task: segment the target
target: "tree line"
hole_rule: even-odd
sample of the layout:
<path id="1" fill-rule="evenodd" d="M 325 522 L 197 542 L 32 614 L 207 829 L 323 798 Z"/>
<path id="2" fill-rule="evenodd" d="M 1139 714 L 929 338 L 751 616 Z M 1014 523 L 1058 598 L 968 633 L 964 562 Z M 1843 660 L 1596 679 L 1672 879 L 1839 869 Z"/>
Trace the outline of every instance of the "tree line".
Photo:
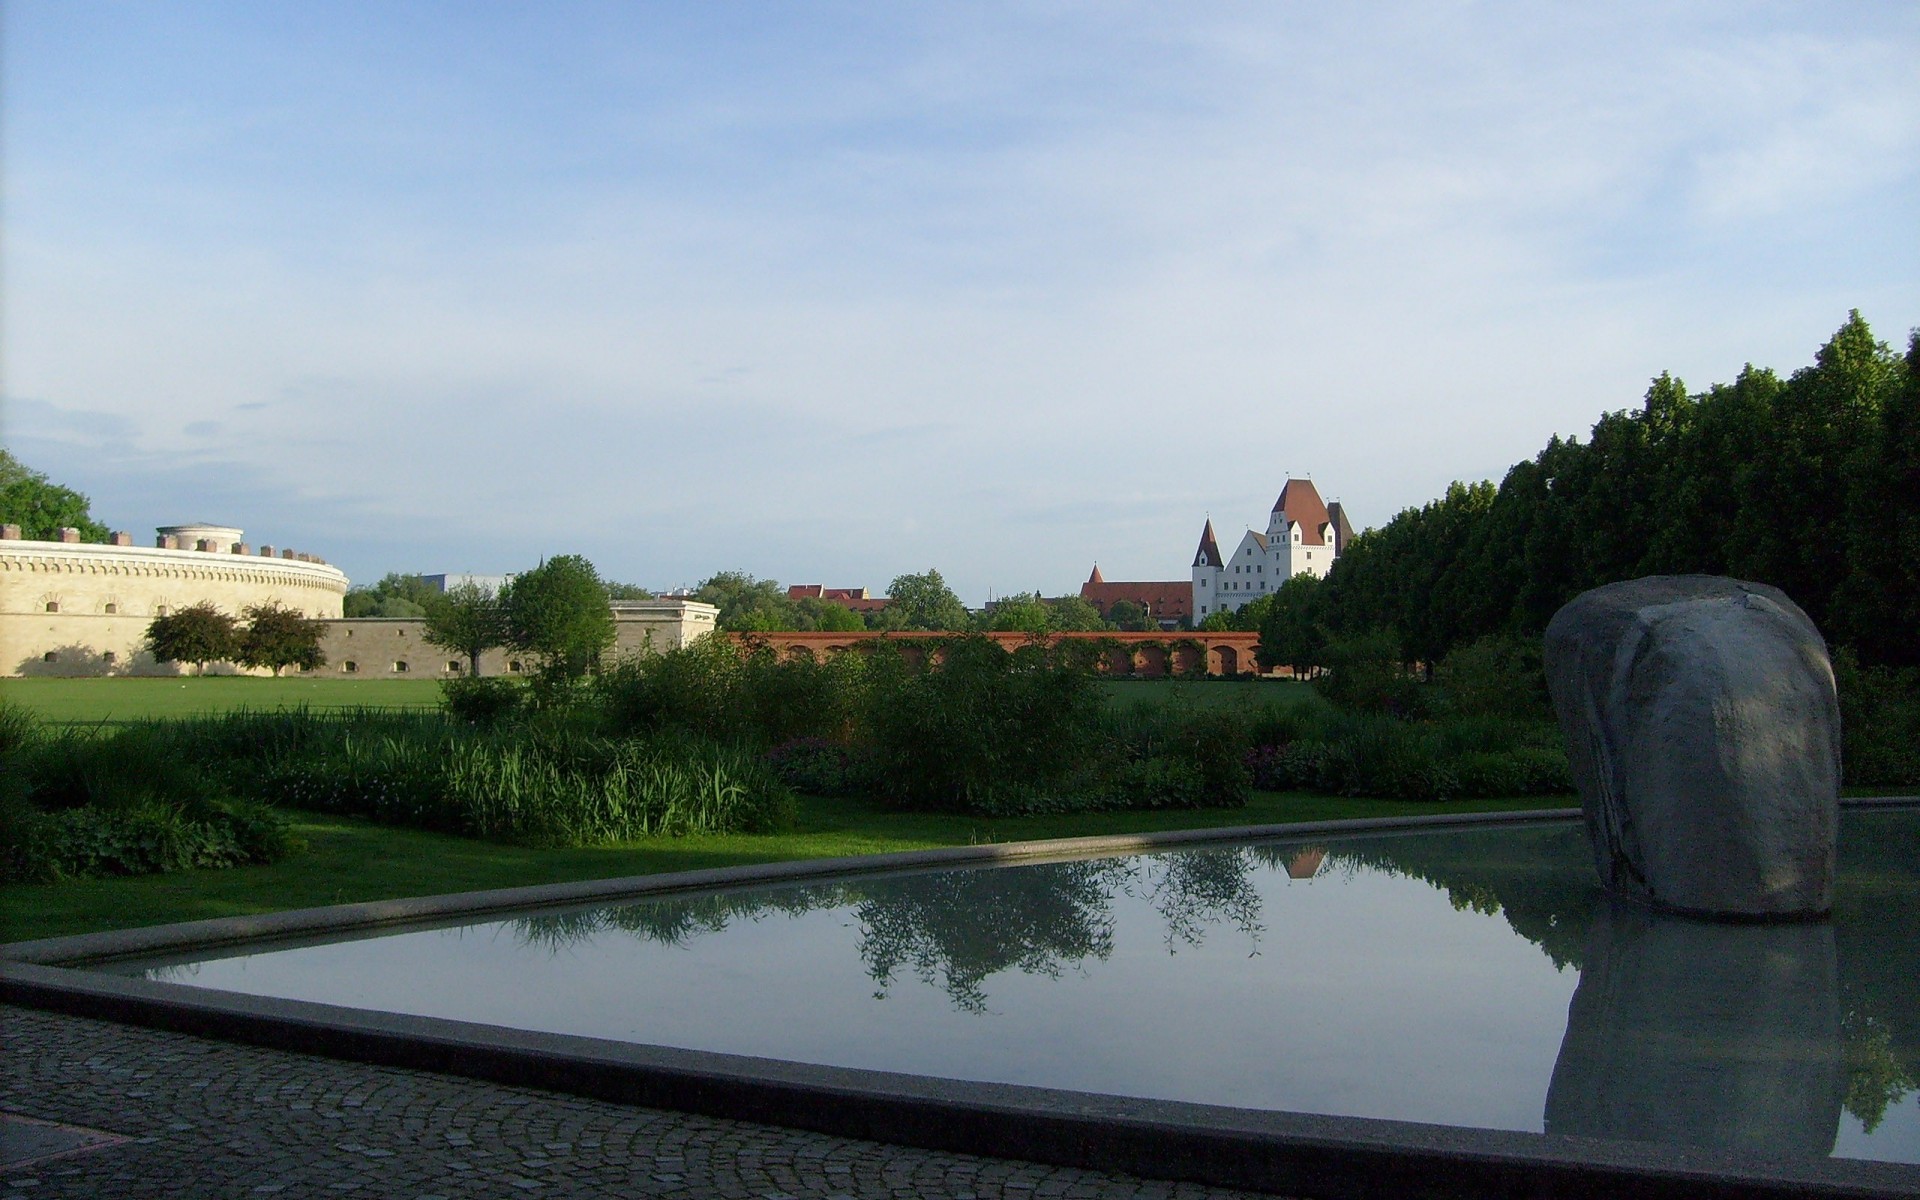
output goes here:
<path id="1" fill-rule="evenodd" d="M 1322 582 L 1301 576 L 1229 620 L 1261 630 L 1263 654 L 1272 663 L 1324 665 L 1327 646 L 1369 637 L 1390 638 L 1402 662 L 1432 663 L 1486 636 L 1536 639 L 1558 608 L 1586 589 L 1643 575 L 1702 573 L 1777 585 L 1807 612 L 1832 643 L 1868 666 L 1920 667 L 1920 330 L 1913 331 L 1904 357 L 1876 339 L 1856 309 L 1807 366 L 1786 377 L 1749 364 L 1734 381 L 1694 393 L 1669 373 L 1654 379 L 1639 410 L 1603 414 L 1586 441 L 1554 436 L 1537 455 L 1510 468 L 1501 482 L 1454 483 L 1444 496 L 1356 536 Z"/>

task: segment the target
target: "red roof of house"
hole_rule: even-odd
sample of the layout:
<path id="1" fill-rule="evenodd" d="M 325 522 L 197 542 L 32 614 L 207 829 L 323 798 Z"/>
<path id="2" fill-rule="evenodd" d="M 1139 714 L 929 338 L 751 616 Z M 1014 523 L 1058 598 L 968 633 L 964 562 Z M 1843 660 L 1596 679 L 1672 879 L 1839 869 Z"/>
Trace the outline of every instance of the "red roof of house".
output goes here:
<path id="1" fill-rule="evenodd" d="M 1103 584 L 1105 581 L 1096 562 L 1087 583 L 1092 584 Z"/>
<path id="2" fill-rule="evenodd" d="M 1325 545 L 1322 529 L 1331 524 L 1327 508 L 1310 480 L 1289 479 L 1285 484 L 1273 509 L 1276 513 L 1282 513 L 1288 521 L 1301 527 L 1302 545 Z"/>

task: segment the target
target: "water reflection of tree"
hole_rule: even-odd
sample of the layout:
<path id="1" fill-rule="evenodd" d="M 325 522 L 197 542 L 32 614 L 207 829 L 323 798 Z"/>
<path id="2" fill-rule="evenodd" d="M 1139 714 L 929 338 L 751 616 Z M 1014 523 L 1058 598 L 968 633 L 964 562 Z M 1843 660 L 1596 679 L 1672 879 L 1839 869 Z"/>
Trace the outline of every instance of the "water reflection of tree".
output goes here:
<path id="1" fill-rule="evenodd" d="M 1836 890 L 1835 925 L 1841 984 L 1844 1048 L 1848 1070 L 1846 1107 L 1870 1132 L 1883 1118 L 1886 1110 L 1920 1089 L 1920 974 L 1913 961 L 1920 939 L 1920 815 L 1910 811 L 1852 812 L 1843 825 L 1841 886 Z"/>
<path id="2" fill-rule="evenodd" d="M 1165 940 L 1170 954 L 1177 952 L 1177 942 L 1199 947 L 1209 927 L 1224 922 L 1247 936 L 1256 949 L 1261 932 L 1262 898 L 1249 873 L 1254 858 L 1243 849 L 1186 852 L 1156 856 L 1146 861 L 1144 895 L 1166 923 Z"/>
<path id="3" fill-rule="evenodd" d="M 1110 903 L 1114 888 L 1132 868 L 1128 860 L 1094 860 L 1003 869 L 961 870 L 864 884 L 865 898 L 854 909 L 861 927 L 860 952 L 882 998 L 901 968 L 910 968 L 923 982 L 942 987 L 957 1007 L 975 1013 L 986 1009 L 985 979 L 1009 968 L 1057 979 L 1065 965 L 1089 958 L 1104 960 L 1111 954 L 1114 923 Z"/>
<path id="4" fill-rule="evenodd" d="M 1441 835 L 1385 837 L 1336 843 L 1326 859 L 1330 865 L 1366 867 L 1423 881 L 1446 893 L 1454 909 L 1503 916 L 1517 934 L 1541 948 L 1558 969 L 1579 968 L 1599 891 L 1582 828 L 1570 824 L 1539 828 L 1463 830 Z"/>
<path id="5" fill-rule="evenodd" d="M 772 912 L 792 916 L 848 902 L 848 889 L 839 885 L 818 885 L 798 888 L 743 892 L 706 892 L 661 896 L 616 906 L 537 914 L 515 919 L 512 925 L 521 944 L 544 947 L 554 954 L 608 931 L 624 932 L 666 945 L 681 946 L 699 936 L 724 930 L 735 919 L 756 920 Z"/>

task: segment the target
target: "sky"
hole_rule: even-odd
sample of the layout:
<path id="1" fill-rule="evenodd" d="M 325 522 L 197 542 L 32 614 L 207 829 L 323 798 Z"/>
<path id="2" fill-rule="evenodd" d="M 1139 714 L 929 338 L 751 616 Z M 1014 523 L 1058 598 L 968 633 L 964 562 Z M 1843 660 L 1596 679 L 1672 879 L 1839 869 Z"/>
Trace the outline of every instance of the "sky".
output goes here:
<path id="1" fill-rule="evenodd" d="M 31 466 L 91 496 L 95 516 L 149 544 L 154 525 L 207 520 L 325 557 L 365 584 L 387 572 L 518 571 L 556 553 L 585 553 L 607 578 L 667 589 L 727 571 L 882 592 L 894 576 L 937 568 L 969 604 L 1017 591 L 1073 592 L 1097 561 L 1107 579 L 1183 579 L 1209 515 L 1226 543 L 1265 518 L 1287 476 L 1309 476 L 1363 528 L 1536 454 L 1551 435 L 1584 435 L 1601 412 L 1635 407 L 1662 370 L 1700 390 L 1755 365 L 1802 368 L 1854 307 L 1896 347 L 1920 320 L 1920 9 L 1911 3 L 1308 4 L 952 3 L 116 3 L 10 0 L 0 15 L 0 441 Z"/>

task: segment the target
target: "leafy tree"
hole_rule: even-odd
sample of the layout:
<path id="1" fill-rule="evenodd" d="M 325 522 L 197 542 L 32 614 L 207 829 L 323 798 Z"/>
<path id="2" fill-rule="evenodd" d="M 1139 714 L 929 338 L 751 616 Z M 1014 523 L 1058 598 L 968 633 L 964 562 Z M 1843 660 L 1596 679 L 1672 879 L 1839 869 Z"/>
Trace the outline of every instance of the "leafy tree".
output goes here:
<path id="1" fill-rule="evenodd" d="M 1204 617 L 1197 627 L 1200 632 L 1223 632 L 1232 631 L 1234 627 L 1231 614 L 1223 608 L 1209 613 Z M 1122 623 L 1121 629 L 1128 629 L 1132 627 Z"/>
<path id="2" fill-rule="evenodd" d="M 383 595 L 368 589 L 356 589 L 348 592 L 343 601 L 343 615 L 350 618 L 392 618 L 419 619 L 425 617 L 428 610 L 420 604 L 400 596 Z"/>
<path id="3" fill-rule="evenodd" d="M 501 599 L 510 645 L 538 657 L 546 674 L 559 681 L 574 681 L 591 671 L 615 639 L 615 626 L 606 590 L 591 562 L 579 555 L 559 555 L 512 579 Z"/>
<path id="4" fill-rule="evenodd" d="M 1116 627 L 1102 617 L 1097 607 L 1080 595 L 1068 595 L 1048 600 L 1050 626 L 1053 630 L 1063 632 L 1098 632 L 1110 630 Z"/>
<path id="5" fill-rule="evenodd" d="M 470 581 L 455 585 L 426 610 L 423 635 L 428 643 L 467 655 L 471 677 L 479 677 L 481 656 L 487 650 L 507 644 L 509 636 L 505 610 L 498 594 L 487 586 Z"/>
<path id="6" fill-rule="evenodd" d="M 389 572 L 372 587 L 350 589 L 343 601 L 343 614 L 348 617 L 387 617 L 420 618 L 441 598 L 441 592 L 420 576 Z"/>
<path id="7" fill-rule="evenodd" d="M 1151 616 L 1144 605 L 1131 600 L 1121 599 L 1109 606 L 1107 620 L 1121 631 L 1138 632 L 1150 632 L 1158 629 L 1158 623 Z M 1227 618 L 1226 612 L 1209 614 L 1209 621 L 1217 616 L 1224 622 Z M 1216 623 L 1215 628 L 1228 628 L 1225 624 Z"/>
<path id="8" fill-rule="evenodd" d="M 930 569 L 924 573 L 904 575 L 894 579 L 889 588 L 889 610 L 900 623 L 899 628 L 928 631 L 966 631 L 972 626 L 970 614 L 957 595 L 950 590 L 937 570 Z"/>
<path id="9" fill-rule="evenodd" d="M 655 594 L 650 590 L 635 584 L 608 581 L 605 585 L 610 599 L 617 602 L 624 601 L 641 601 L 653 599 Z"/>
<path id="10" fill-rule="evenodd" d="M 211 602 L 202 602 L 155 618 L 149 625 L 147 632 L 148 646 L 155 659 L 162 662 L 193 663 L 201 674 L 209 662 L 232 660 L 239 649 L 236 618 L 218 610 Z"/>
<path id="11" fill-rule="evenodd" d="M 808 597 L 793 603 L 799 618 L 798 628 L 832 632 L 851 632 L 864 630 L 867 626 L 861 615 L 842 605 L 818 598 Z"/>
<path id="12" fill-rule="evenodd" d="M 986 615 L 986 630 L 996 632 L 1023 632 L 1031 634 L 1045 634 L 1052 628 L 1051 615 L 1045 601 L 1036 593 L 1022 593 L 1000 599 Z"/>
<path id="13" fill-rule="evenodd" d="M 235 654 L 236 661 L 250 667 L 268 667 L 277 677 L 285 666 L 295 666 L 309 670 L 325 664 L 326 658 L 319 644 L 322 631 L 320 623 L 274 601 L 244 609 L 247 627 L 238 633 Z"/>
<path id="14" fill-rule="evenodd" d="M 107 543 L 110 531 L 91 516 L 89 499 L 79 492 L 50 482 L 45 474 L 29 469 L 4 448 L 0 448 L 0 523 L 21 525 L 21 537 L 31 540 L 57 540 L 60 527 L 79 528 L 82 542 Z"/>
<path id="15" fill-rule="evenodd" d="M 799 612 L 776 581 L 771 579 L 758 579 L 746 572 L 722 571 L 703 582 L 696 591 L 696 599 L 718 607 L 717 627 L 722 630 L 737 632 L 764 632 L 801 629 Z"/>

